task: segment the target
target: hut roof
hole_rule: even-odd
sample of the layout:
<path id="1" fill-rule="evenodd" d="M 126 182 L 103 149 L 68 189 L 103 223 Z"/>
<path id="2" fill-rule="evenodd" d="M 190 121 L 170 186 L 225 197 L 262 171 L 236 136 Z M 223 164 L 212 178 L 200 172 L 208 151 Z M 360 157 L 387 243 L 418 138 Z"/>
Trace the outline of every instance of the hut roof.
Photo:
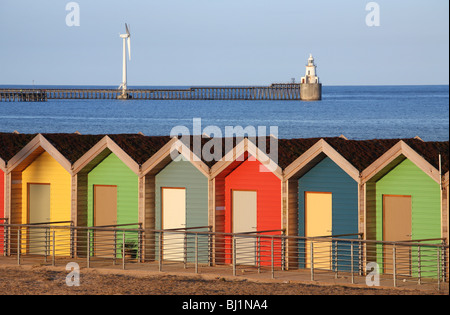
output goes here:
<path id="1" fill-rule="evenodd" d="M 75 163 L 79 159 L 99 141 L 104 136 L 98 135 L 82 135 L 74 133 L 70 134 L 66 133 L 59 134 L 42 134 L 42 136 L 50 142 L 71 164 Z"/>
<path id="2" fill-rule="evenodd" d="M 159 150 L 171 140 L 171 137 L 167 136 L 147 136 L 139 134 L 110 134 L 109 137 L 131 157 L 134 161 L 140 165 L 144 164 L 150 158 Z"/>
<path id="3" fill-rule="evenodd" d="M 7 162 L 13 157 L 31 141 L 37 134 L 28 134 L 6 133 L 0 133 L 0 158 Z"/>

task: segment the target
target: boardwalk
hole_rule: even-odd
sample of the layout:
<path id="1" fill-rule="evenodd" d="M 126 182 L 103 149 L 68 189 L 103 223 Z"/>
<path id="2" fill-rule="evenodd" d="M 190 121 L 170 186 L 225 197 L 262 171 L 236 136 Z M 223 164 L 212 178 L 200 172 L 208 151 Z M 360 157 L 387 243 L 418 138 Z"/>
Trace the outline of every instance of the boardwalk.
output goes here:
<path id="1" fill-rule="evenodd" d="M 129 99 L 138 100 L 287 100 L 301 100 L 300 84 L 273 84 L 267 87 L 194 87 L 182 89 L 131 89 L 127 90 L 127 95 Z M 0 101 L 6 102 L 21 101 L 44 101 L 58 99 L 118 99 L 123 91 L 116 89 L 13 89 L 0 89 Z"/>

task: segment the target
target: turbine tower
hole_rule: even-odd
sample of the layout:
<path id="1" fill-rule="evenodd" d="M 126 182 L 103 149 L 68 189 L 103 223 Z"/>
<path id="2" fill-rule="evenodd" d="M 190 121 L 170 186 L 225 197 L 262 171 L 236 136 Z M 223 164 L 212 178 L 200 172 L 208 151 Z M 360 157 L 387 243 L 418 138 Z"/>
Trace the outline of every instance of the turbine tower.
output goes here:
<path id="1" fill-rule="evenodd" d="M 128 99 L 129 97 L 127 93 L 126 94 L 127 86 L 127 66 L 126 49 L 127 43 L 128 45 L 128 56 L 130 61 L 131 59 L 131 37 L 128 25 L 125 23 L 126 34 L 121 34 L 120 36 L 123 40 L 123 76 L 121 86 L 120 84 L 119 89 L 122 89 L 122 93 L 118 97 L 118 99 Z"/>

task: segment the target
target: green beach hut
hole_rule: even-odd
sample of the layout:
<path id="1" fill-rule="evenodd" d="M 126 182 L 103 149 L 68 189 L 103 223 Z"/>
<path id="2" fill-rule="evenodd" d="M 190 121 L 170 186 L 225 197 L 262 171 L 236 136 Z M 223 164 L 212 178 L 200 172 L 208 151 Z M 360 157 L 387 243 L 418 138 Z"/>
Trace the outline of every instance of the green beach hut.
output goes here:
<path id="1" fill-rule="evenodd" d="M 441 187 L 442 179 L 439 163 L 439 155 L 442 160 L 442 171 L 448 171 L 448 142 L 425 142 L 419 139 L 409 139 L 400 141 L 365 170 L 362 174 L 362 181 L 365 186 L 365 200 L 366 204 L 365 223 L 365 234 L 367 239 L 388 242 L 404 242 L 441 243 L 446 236 L 448 228 L 448 220 L 442 206 L 443 196 Z M 434 253 L 420 253 L 413 247 L 397 247 L 387 243 L 373 248 L 368 248 L 367 253 L 368 261 L 373 261 L 380 264 L 380 269 L 385 273 L 389 274 L 395 271 L 400 274 L 413 275 L 419 272 L 416 268 L 418 259 L 425 260 L 425 255 L 429 255 L 428 259 L 437 257 Z M 422 265 L 422 274 L 428 270 L 435 270 L 435 264 L 431 262 L 432 266 L 427 267 Z M 394 267 L 394 259 L 396 263 L 396 271 Z"/>

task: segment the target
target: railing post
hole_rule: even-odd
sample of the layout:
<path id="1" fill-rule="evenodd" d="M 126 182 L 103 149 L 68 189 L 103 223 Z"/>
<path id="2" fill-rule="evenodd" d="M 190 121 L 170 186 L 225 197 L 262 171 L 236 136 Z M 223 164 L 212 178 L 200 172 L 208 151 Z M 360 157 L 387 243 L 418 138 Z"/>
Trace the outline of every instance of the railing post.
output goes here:
<path id="1" fill-rule="evenodd" d="M 113 251 L 114 249 L 113 261 L 113 265 L 116 265 L 116 261 L 118 252 L 117 243 L 117 230 L 114 230 L 114 246 Z"/>
<path id="2" fill-rule="evenodd" d="M 274 238 L 272 235 L 271 242 L 271 267 L 272 279 L 276 278 L 275 277 L 274 262 Z"/>
<path id="3" fill-rule="evenodd" d="M 125 241 L 125 231 L 123 231 L 122 236 L 122 269 L 125 270 L 125 254 L 126 250 Z"/>
<path id="4" fill-rule="evenodd" d="M 53 238 L 52 241 L 52 266 L 55 266 L 56 263 L 55 262 L 56 247 L 55 244 L 56 244 L 55 237 L 55 230 L 53 230 L 52 237 Z"/>
<path id="5" fill-rule="evenodd" d="M 87 268 L 90 268 L 90 230 L 88 230 L 87 233 L 86 247 L 87 255 Z"/>
<path id="6" fill-rule="evenodd" d="M 236 239 L 234 233 L 232 236 L 232 260 L 233 272 L 233 276 L 236 276 Z"/>
<path id="7" fill-rule="evenodd" d="M 187 236 L 187 232 L 185 229 L 184 234 L 184 242 L 183 251 L 184 255 L 183 257 L 184 269 L 187 269 L 187 246 L 188 240 Z M 177 237 L 177 234 L 175 234 L 175 237 Z"/>
<path id="8" fill-rule="evenodd" d="M 195 273 L 198 273 L 198 235 L 199 234 L 195 233 Z"/>
<path id="9" fill-rule="evenodd" d="M 354 250 L 354 243 L 355 242 L 351 241 L 351 249 L 350 247 L 351 253 L 351 280 L 353 285 L 355 283 L 354 278 L 354 252 L 353 254 Z"/>
<path id="10" fill-rule="evenodd" d="M 311 281 L 314 281 L 314 248 L 313 241 L 311 241 L 310 248 L 310 261 L 311 267 L 310 265 L 311 271 Z"/>
<path id="11" fill-rule="evenodd" d="M 336 280 L 338 277 L 338 242 L 336 239 L 335 243 L 334 260 L 335 277 Z M 332 240 L 331 243 L 331 249 L 330 249 L 332 252 Z M 331 262 L 330 262 L 331 264 L 333 263 Z"/>
<path id="12" fill-rule="evenodd" d="M 397 283 L 396 270 L 396 246 L 397 245 L 393 244 L 393 275 L 394 287 L 397 287 Z"/>
<path id="13" fill-rule="evenodd" d="M 418 263 L 418 284 L 421 285 L 421 247 L 422 246 L 418 245 L 418 261 L 417 259 Z"/>
<path id="14" fill-rule="evenodd" d="M 20 265 L 21 251 L 21 233 L 20 226 L 17 231 L 17 258 L 18 256 L 17 260 L 19 266 Z"/>
<path id="15" fill-rule="evenodd" d="M 142 253 L 143 251 L 142 240 L 143 234 L 142 229 L 140 226 L 138 233 L 138 263 L 144 262 L 143 261 Z"/>
<path id="16" fill-rule="evenodd" d="M 282 235 L 281 238 L 281 265 L 282 271 L 285 271 L 286 257 L 285 258 L 286 252 L 285 254 L 286 248 L 285 244 L 286 240 L 286 239 L 284 235 Z"/>
<path id="17" fill-rule="evenodd" d="M 163 232 L 160 232 L 159 235 L 159 247 L 158 251 L 159 261 L 158 265 L 159 267 L 159 271 L 162 271 L 162 267 L 163 251 Z"/>
<path id="18" fill-rule="evenodd" d="M 75 230 L 72 225 L 70 228 L 70 244 L 71 258 L 73 259 L 75 256 Z"/>
<path id="19" fill-rule="evenodd" d="M 437 250 L 437 270 L 438 286 L 438 290 L 442 289 L 441 288 L 441 278 L 440 280 L 441 274 L 441 265 L 440 261 L 441 257 L 440 250 L 442 248 L 438 247 Z"/>
<path id="20" fill-rule="evenodd" d="M 44 241 L 45 239 L 44 246 L 44 252 L 45 262 L 47 262 L 47 258 L 50 253 L 50 249 L 49 232 L 50 234 L 49 228 L 45 228 L 44 231 Z"/>
<path id="21" fill-rule="evenodd" d="M 262 272 L 261 271 L 261 238 L 258 234 L 257 239 L 257 263 L 258 273 Z"/>

